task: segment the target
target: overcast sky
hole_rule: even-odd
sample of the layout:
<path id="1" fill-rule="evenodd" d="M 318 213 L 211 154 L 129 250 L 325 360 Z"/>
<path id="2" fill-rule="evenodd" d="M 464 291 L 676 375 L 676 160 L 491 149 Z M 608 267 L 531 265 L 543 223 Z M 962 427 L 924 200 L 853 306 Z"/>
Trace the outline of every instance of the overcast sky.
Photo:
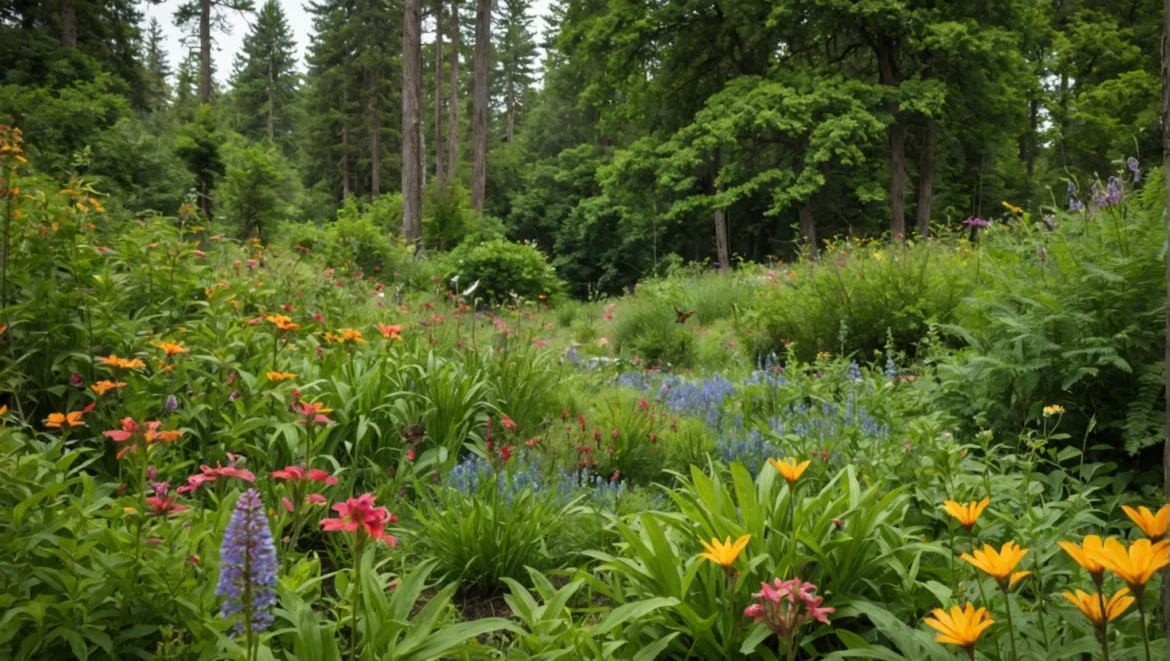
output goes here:
<path id="1" fill-rule="evenodd" d="M 236 54 L 240 49 L 242 40 L 248 29 L 248 22 L 252 17 L 229 11 L 227 19 L 231 27 L 231 34 L 214 34 L 216 44 L 213 53 L 217 80 L 224 83 L 229 80 Z M 173 72 L 186 55 L 184 46 L 181 42 L 183 32 L 174 25 L 173 15 L 183 0 L 164 0 L 160 4 L 143 3 L 146 19 L 145 29 L 151 17 L 156 18 L 162 27 L 169 56 L 169 63 Z M 304 70 L 304 59 L 312 33 L 312 18 L 300 0 L 280 0 L 292 30 L 302 70 Z M 537 17 L 533 27 L 539 37 L 545 30 L 544 18 L 547 14 L 552 0 L 534 0 L 533 12 Z M 432 33 L 426 33 L 423 38 L 427 41 L 433 39 Z M 265 0 L 256 0 L 257 9 Z"/>

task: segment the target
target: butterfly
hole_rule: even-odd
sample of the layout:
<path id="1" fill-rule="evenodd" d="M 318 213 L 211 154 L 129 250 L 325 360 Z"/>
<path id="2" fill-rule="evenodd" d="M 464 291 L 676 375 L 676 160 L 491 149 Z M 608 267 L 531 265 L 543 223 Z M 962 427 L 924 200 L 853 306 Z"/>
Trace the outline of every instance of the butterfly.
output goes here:
<path id="1" fill-rule="evenodd" d="M 427 431 L 425 425 L 421 422 L 411 425 L 403 429 L 401 433 L 402 437 L 412 446 L 416 445 L 424 439 Z"/>
<path id="2" fill-rule="evenodd" d="M 683 312 L 678 306 L 674 306 L 674 310 L 676 314 L 676 323 L 681 324 L 685 323 L 695 312 L 694 310 Z"/>

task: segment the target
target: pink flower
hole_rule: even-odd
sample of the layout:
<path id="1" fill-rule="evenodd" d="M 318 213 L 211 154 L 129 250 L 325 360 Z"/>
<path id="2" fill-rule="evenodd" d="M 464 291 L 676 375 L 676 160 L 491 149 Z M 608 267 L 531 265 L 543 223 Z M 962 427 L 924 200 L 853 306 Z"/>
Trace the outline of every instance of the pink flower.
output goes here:
<path id="1" fill-rule="evenodd" d="M 215 468 L 204 465 L 200 466 L 201 472 L 188 477 L 188 484 L 177 489 L 177 493 L 184 493 L 198 488 L 205 484 L 217 481 L 218 479 L 231 477 L 240 479 L 250 482 L 255 482 L 255 475 L 247 470 L 230 466 L 225 467 L 218 464 Z"/>
<path id="2" fill-rule="evenodd" d="M 306 496 L 306 502 L 312 504 L 323 505 L 327 503 L 327 499 L 323 495 L 315 493 L 311 493 Z"/>
<path id="3" fill-rule="evenodd" d="M 397 545 L 397 539 L 385 533 L 384 528 L 387 523 L 393 523 L 398 521 L 385 507 L 374 507 L 375 495 L 367 493 L 356 499 L 352 498 L 343 503 L 336 503 L 332 509 L 338 513 L 340 517 L 321 520 L 321 526 L 324 531 L 357 532 L 362 529 L 371 537 L 375 539 L 383 539 L 393 546 Z"/>
<path id="4" fill-rule="evenodd" d="M 293 511 L 293 505 L 291 501 L 286 497 L 282 497 L 281 500 L 282 503 L 287 512 L 292 513 Z"/>
<path id="5" fill-rule="evenodd" d="M 172 495 L 168 498 L 164 499 L 158 496 L 147 497 L 146 502 L 151 508 L 153 514 L 159 517 L 182 512 L 191 509 L 188 507 L 172 503 L 176 499 L 176 495 Z"/>
<path id="6" fill-rule="evenodd" d="M 815 595 L 816 586 L 796 578 L 786 581 L 777 578 L 771 584 L 762 583 L 760 592 L 753 595 L 757 602 L 744 609 L 744 615 L 764 624 L 779 637 L 790 644 L 801 627 L 811 619 L 825 624 L 829 623 L 828 616 L 836 609 L 821 606 L 823 598 Z"/>

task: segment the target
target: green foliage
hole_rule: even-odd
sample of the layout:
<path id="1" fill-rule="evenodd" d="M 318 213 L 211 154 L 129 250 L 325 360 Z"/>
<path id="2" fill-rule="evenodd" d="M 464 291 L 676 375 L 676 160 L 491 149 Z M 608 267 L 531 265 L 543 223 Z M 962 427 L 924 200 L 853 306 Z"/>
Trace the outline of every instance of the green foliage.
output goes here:
<path id="1" fill-rule="evenodd" d="M 297 183 L 289 167 L 275 148 L 258 143 L 249 143 L 242 140 L 226 144 L 223 151 L 225 173 L 217 189 L 221 212 L 237 230 L 238 239 L 249 239 L 254 235 L 262 240 L 270 239 L 276 224 L 288 216 L 291 201 L 296 197 Z"/>
<path id="2" fill-rule="evenodd" d="M 672 306 L 665 302 L 635 306 L 615 311 L 612 336 L 615 348 L 620 351 L 625 350 L 647 361 L 651 366 L 686 367 L 693 361 L 694 335 L 688 326 L 677 323 L 677 317 Z"/>
<path id="3" fill-rule="evenodd" d="M 458 275 L 461 282 L 471 283 L 479 281 L 479 290 L 493 295 L 500 300 L 512 294 L 531 299 L 557 292 L 561 286 L 556 273 L 539 251 L 529 245 L 496 239 L 480 243 L 468 242 L 455 249 L 447 259 L 446 268 L 450 277 Z"/>
<path id="4" fill-rule="evenodd" d="M 475 213 L 470 207 L 470 199 L 466 190 L 456 182 L 442 186 L 432 183 L 424 191 L 423 222 L 424 239 L 428 245 L 444 250 L 454 248 L 475 224 Z"/>

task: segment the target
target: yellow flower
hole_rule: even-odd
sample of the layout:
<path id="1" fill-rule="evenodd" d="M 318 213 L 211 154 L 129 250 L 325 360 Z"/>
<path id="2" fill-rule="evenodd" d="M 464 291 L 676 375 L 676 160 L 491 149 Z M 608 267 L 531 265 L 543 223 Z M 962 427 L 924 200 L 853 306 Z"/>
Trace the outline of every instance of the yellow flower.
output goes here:
<path id="1" fill-rule="evenodd" d="M 968 504 L 962 504 L 949 500 L 944 502 L 945 511 L 960 522 L 963 526 L 969 528 L 973 527 L 990 502 L 989 497 L 985 497 L 983 500 L 978 502 L 972 501 Z"/>
<path id="2" fill-rule="evenodd" d="M 1164 540 L 1153 543 L 1148 539 L 1139 539 L 1130 544 L 1128 550 L 1116 539 L 1110 538 L 1105 541 L 1103 550 L 1096 555 L 1101 565 L 1124 581 L 1136 595 L 1140 596 L 1145 585 L 1156 571 L 1170 564 L 1170 541 Z"/>
<path id="3" fill-rule="evenodd" d="M 809 465 L 810 461 L 806 460 L 798 464 L 794 458 L 786 458 L 779 460 L 770 457 L 768 461 L 784 478 L 791 487 L 798 480 Z"/>
<path id="4" fill-rule="evenodd" d="M 1153 515 L 1147 507 L 1141 506 L 1136 510 L 1128 506 L 1122 506 L 1123 510 L 1127 515 L 1142 531 L 1150 540 L 1157 540 L 1165 537 L 1170 520 L 1170 505 L 1164 505 Z"/>
<path id="5" fill-rule="evenodd" d="M 1062 406 L 1054 404 L 1049 406 L 1044 407 L 1043 412 L 1044 417 L 1050 417 L 1054 415 L 1063 414 L 1065 410 Z"/>
<path id="6" fill-rule="evenodd" d="M 751 535 L 746 535 L 737 539 L 733 545 L 729 536 L 722 542 L 713 538 L 710 544 L 703 540 L 699 541 L 707 552 L 699 554 L 702 557 L 710 560 L 728 569 L 735 561 L 750 540 Z"/>
<path id="7" fill-rule="evenodd" d="M 1012 573 L 1019 561 L 1027 554 L 1028 550 L 1021 548 L 1013 541 L 1004 543 L 999 552 L 990 545 L 985 545 L 982 550 L 975 550 L 973 554 L 964 553 L 959 557 L 996 579 L 1002 587 L 1010 586 L 1031 572 Z"/>
<path id="8" fill-rule="evenodd" d="M 342 333 L 341 342 L 367 343 L 367 341 L 362 338 L 362 333 L 354 329 L 344 328 L 339 331 Z"/>
<path id="9" fill-rule="evenodd" d="M 66 414 L 58 413 L 50 413 L 44 425 L 50 428 L 60 428 L 66 426 L 72 427 L 79 426 L 85 426 L 85 424 L 81 419 L 85 411 L 74 411 Z"/>
<path id="10" fill-rule="evenodd" d="M 1102 616 L 1101 603 L 1101 596 L 1097 593 L 1089 594 L 1077 589 L 1075 595 L 1069 592 L 1061 593 L 1064 597 L 1075 605 L 1095 626 L 1100 627 L 1104 624 L 1105 620 Z M 1134 603 L 1135 597 L 1127 596 L 1131 590 L 1127 588 L 1122 588 L 1109 599 L 1105 607 L 1105 611 L 1109 621 L 1114 620 L 1125 612 L 1128 607 Z"/>
<path id="11" fill-rule="evenodd" d="M 1009 211 L 1018 215 L 1023 213 L 1023 208 L 1013 205 L 1006 201 L 1001 202 L 1005 208 Z"/>
<path id="12" fill-rule="evenodd" d="M 107 380 L 103 380 L 91 385 L 90 387 L 99 397 L 111 390 L 121 388 L 127 385 L 125 382 L 115 382 Z"/>
<path id="13" fill-rule="evenodd" d="M 949 614 L 941 609 L 935 609 L 931 612 L 934 617 L 927 617 L 924 622 L 929 626 L 942 634 L 935 638 L 936 642 L 952 644 L 969 649 L 973 648 L 981 634 L 995 622 L 988 615 L 987 609 L 983 608 L 976 609 L 973 604 L 967 603 L 965 609 L 955 606 L 951 608 Z"/>
<path id="14" fill-rule="evenodd" d="M 1087 535 L 1080 547 L 1070 542 L 1062 541 L 1057 544 L 1063 549 L 1083 568 L 1090 573 L 1095 583 L 1100 585 L 1104 569 L 1098 559 L 1099 554 L 1103 549 L 1101 537 L 1094 535 Z"/>
<path id="15" fill-rule="evenodd" d="M 281 381 L 295 379 L 298 375 L 291 373 L 271 371 L 267 372 L 268 381 Z"/>

